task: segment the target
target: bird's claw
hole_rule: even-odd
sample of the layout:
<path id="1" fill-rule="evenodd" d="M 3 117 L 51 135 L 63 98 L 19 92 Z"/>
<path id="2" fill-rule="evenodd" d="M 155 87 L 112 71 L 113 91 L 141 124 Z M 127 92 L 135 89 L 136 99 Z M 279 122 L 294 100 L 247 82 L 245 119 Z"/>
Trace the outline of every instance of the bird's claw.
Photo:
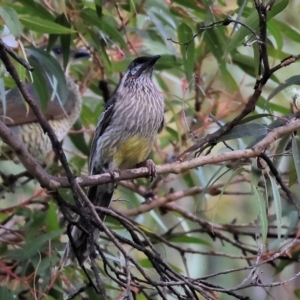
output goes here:
<path id="1" fill-rule="evenodd" d="M 114 173 L 116 173 L 120 174 L 120 169 L 116 168 L 111 168 L 113 169 L 109 169 L 107 172 L 109 173 L 114 184 L 114 188 L 117 188 L 118 184 L 119 183 L 115 181 L 115 177 Z"/>
<path id="2" fill-rule="evenodd" d="M 156 167 L 154 163 L 151 159 L 149 159 L 137 165 L 137 167 L 146 167 L 148 168 L 148 172 L 150 180 L 151 183 L 156 176 Z"/>

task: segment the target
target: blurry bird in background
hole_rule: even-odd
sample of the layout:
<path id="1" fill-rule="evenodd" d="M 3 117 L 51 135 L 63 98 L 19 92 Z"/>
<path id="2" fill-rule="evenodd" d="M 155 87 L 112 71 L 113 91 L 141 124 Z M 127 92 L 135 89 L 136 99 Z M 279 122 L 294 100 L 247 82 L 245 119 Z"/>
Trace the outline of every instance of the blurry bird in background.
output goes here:
<path id="1" fill-rule="evenodd" d="M 49 137 L 44 133 L 33 112 L 29 107 L 28 109 L 18 89 L 14 88 L 6 92 L 6 102 L 5 107 L 0 100 L 0 120 L 6 124 L 21 140 L 25 145 L 33 157 L 40 163 L 45 163 L 45 157 L 51 151 L 52 147 Z M 53 129 L 59 141 L 62 141 L 80 115 L 82 104 L 82 98 L 78 86 L 71 77 L 66 74 L 66 78 L 67 96 L 64 104 L 60 103 L 59 96 L 55 93 L 53 99 L 48 99 L 48 103 L 47 108 L 44 113 L 49 123 Z M 87 59 L 91 56 L 88 51 L 84 49 L 70 50 L 69 65 L 74 63 L 83 59 Z M 0 159 L 10 159 L 13 157 L 12 150 L 6 144 L 2 144 L 0 151 Z M 26 88 L 33 99 L 41 106 L 41 102 L 37 92 L 33 85 L 27 82 Z M 52 51 L 59 64 L 62 65 L 62 49 L 56 46 Z M 46 83 L 49 97 L 53 96 L 53 88 L 49 76 L 45 76 Z M 56 86 L 59 86 L 59 81 Z"/>
<path id="2" fill-rule="evenodd" d="M 157 134 L 161 132 L 164 124 L 164 102 L 163 98 L 152 81 L 152 76 L 154 65 L 161 55 L 157 55 L 152 57 L 141 57 L 137 58 L 131 62 L 120 83 L 114 94 L 108 101 L 104 110 L 99 119 L 91 147 L 89 161 L 89 175 L 111 172 L 117 170 L 131 168 L 144 165 L 148 167 L 150 177 L 155 175 L 155 166 L 152 160 L 147 160 L 149 154 L 151 150 Z M 83 264 L 88 257 L 90 253 L 87 234 L 82 232 L 78 227 L 73 227 L 72 234 L 75 250 L 69 241 L 66 247 L 63 259 L 63 267 L 69 264 L 76 258 L 75 251 L 79 259 L 79 263 Z M 90 187 L 87 195 L 91 202 L 96 206 L 109 207 L 114 191 L 115 183 L 109 183 L 96 186 Z M 96 228 L 87 228 L 87 231 L 92 233 L 94 240 L 98 239 L 100 231 Z M 103 220 L 105 219 L 105 214 L 99 213 L 99 217 Z"/>

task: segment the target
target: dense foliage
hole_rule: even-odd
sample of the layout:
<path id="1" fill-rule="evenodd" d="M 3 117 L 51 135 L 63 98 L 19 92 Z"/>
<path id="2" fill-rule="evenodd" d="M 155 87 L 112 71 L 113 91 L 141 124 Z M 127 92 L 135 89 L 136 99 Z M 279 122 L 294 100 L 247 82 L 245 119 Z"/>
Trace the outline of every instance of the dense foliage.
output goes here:
<path id="1" fill-rule="evenodd" d="M 66 87 L 63 71 L 52 63 L 52 56 L 41 48 L 52 49 L 58 42 L 62 47 L 63 67 L 67 66 L 70 49 L 83 47 L 90 51 L 92 59 L 72 66 L 67 70 L 78 84 L 83 98 L 83 106 L 80 117 L 62 145 L 72 171 L 77 177 L 87 175 L 87 161 L 94 128 L 107 100 L 119 83 L 121 74 L 136 56 L 162 54 L 155 68 L 154 79 L 165 100 L 166 119 L 164 131 L 159 135 L 151 156 L 157 165 L 158 176 L 151 182 L 146 178 L 136 178 L 133 173 L 121 173 L 128 179 L 119 183 L 104 231 L 99 241 L 99 257 L 85 268 L 74 264 L 62 269 L 60 265 L 61 254 L 68 239 L 66 232 L 68 224 L 61 200 L 74 205 L 73 192 L 70 188 L 59 188 L 58 193 L 41 188 L 39 178 L 12 176 L 24 171 L 22 164 L 9 161 L 1 161 L 0 244 L 0 299 L 64 299 L 106 299 L 145 299 L 300 299 L 298 253 L 300 153 L 300 141 L 296 131 L 300 128 L 299 115 L 300 80 L 298 62 L 300 33 L 297 1 L 278 0 L 263 4 L 259 1 L 145 0 L 115 1 L 53 0 L 2 0 L 0 8 L 1 39 L 21 57 L 29 57 L 29 63 L 36 69 L 31 73 L 11 57 L 21 80 L 33 83 L 45 108 L 51 96 L 45 91 L 42 72 L 52 73 L 58 82 L 57 92 L 64 102 Z M 46 172 L 59 178 L 66 176 L 66 169 L 59 163 L 60 157 L 47 158 Z M 0 91 L 3 103 L 6 104 L 5 90 L 16 87 L 16 83 L 1 64 Z"/>

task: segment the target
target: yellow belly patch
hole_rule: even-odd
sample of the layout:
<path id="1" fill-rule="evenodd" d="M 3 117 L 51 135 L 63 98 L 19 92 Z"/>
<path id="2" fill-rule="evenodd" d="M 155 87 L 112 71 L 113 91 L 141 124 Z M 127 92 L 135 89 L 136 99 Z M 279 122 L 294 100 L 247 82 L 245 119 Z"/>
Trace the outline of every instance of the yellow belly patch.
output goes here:
<path id="1" fill-rule="evenodd" d="M 137 135 L 131 138 L 125 142 L 119 147 L 114 155 L 113 160 L 114 164 L 116 168 L 124 169 L 133 167 L 137 164 L 142 162 L 146 160 L 151 150 L 152 145 L 152 141 Z"/>

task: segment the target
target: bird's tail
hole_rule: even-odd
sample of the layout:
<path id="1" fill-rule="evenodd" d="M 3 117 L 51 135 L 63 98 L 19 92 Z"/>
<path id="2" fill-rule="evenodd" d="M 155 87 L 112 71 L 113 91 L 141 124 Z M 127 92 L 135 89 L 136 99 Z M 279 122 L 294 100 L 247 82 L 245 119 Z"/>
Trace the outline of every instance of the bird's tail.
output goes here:
<path id="1" fill-rule="evenodd" d="M 70 240 L 65 249 L 62 261 L 62 267 L 66 266 L 70 264 L 78 257 L 79 259 L 79 265 L 83 264 L 88 257 L 90 253 L 89 244 L 89 236 L 84 232 L 76 226 L 72 229 L 73 247 Z M 112 183 L 105 184 L 96 186 L 90 188 L 87 195 L 90 200 L 95 206 L 108 207 L 110 205 L 114 190 L 114 184 Z M 81 226 L 85 227 L 88 232 L 93 234 L 93 238 L 96 242 L 100 233 L 99 229 L 92 226 L 92 228 L 85 226 L 85 224 L 80 223 Z M 103 213 L 98 213 L 99 217 L 104 221 L 106 215 Z"/>

